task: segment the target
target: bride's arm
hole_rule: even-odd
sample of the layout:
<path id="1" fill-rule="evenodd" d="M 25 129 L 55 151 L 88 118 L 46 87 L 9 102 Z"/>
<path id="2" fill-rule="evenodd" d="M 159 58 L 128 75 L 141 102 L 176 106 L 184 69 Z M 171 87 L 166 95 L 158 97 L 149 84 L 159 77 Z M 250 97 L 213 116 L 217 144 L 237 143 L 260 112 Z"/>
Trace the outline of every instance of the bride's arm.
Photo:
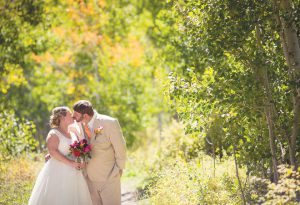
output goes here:
<path id="1" fill-rule="evenodd" d="M 71 160 L 67 158 L 58 151 L 59 139 L 56 135 L 52 135 L 47 141 L 47 145 L 48 151 L 51 156 L 52 157 L 66 164 L 75 168 L 80 168 L 81 166 L 81 164 Z"/>

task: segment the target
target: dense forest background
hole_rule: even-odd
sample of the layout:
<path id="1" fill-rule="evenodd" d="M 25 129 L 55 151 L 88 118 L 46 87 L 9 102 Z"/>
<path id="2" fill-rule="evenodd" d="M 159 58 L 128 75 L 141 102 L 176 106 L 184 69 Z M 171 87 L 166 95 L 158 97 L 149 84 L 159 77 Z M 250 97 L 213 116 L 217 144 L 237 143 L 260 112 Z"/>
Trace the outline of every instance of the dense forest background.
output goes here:
<path id="1" fill-rule="evenodd" d="M 299 172 L 300 150 L 300 0 L 212 0 L 200 1 L 186 0 L 37 0 L 0 0 L 0 195 L 0 204 L 26 204 L 36 177 L 43 163 L 45 148 L 45 138 L 50 128 L 48 123 L 51 110 L 56 106 L 66 105 L 72 107 L 73 103 L 80 99 L 90 100 L 98 112 L 118 118 L 127 143 L 129 161 L 123 181 L 135 181 L 139 199 L 142 204 L 300 204 L 300 176 Z"/>

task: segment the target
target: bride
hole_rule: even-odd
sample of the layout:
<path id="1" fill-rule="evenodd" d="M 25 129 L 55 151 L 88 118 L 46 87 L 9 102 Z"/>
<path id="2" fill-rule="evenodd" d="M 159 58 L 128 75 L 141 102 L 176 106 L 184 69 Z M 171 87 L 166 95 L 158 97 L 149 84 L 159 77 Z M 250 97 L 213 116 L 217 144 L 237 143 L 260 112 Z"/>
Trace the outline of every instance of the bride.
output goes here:
<path id="1" fill-rule="evenodd" d="M 53 129 L 51 129 L 46 139 L 48 151 L 52 158 L 45 164 L 38 176 L 30 197 L 28 205 L 92 205 L 90 194 L 87 184 L 83 175 L 79 169 L 84 167 L 84 164 L 81 164 L 74 161 L 67 156 L 69 152 L 69 146 L 72 142 L 70 134 L 68 132 L 68 126 L 73 123 L 73 119 L 71 115 L 71 110 L 67 107 L 57 107 L 52 110 L 52 114 L 50 118 L 50 124 Z"/>

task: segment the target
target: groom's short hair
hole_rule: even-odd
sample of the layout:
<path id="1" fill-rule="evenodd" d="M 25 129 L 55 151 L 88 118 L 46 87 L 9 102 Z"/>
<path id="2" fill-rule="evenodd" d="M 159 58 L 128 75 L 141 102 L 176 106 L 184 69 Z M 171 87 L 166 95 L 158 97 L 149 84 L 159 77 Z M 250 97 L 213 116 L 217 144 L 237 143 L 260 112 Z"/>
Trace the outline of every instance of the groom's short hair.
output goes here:
<path id="1" fill-rule="evenodd" d="M 81 100 L 77 102 L 76 102 L 73 107 L 73 110 L 79 113 L 84 114 L 88 114 L 89 116 L 93 116 L 94 113 L 93 108 L 91 102 L 90 102 L 86 100 Z"/>

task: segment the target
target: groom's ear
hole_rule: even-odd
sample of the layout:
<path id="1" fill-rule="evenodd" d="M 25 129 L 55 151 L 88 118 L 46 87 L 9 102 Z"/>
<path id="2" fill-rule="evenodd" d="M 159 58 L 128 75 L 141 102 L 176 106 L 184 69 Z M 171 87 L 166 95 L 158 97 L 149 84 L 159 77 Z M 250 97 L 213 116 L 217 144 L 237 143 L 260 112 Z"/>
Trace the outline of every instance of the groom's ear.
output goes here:
<path id="1" fill-rule="evenodd" d="M 84 115 L 83 113 L 83 118 L 86 119 L 88 119 L 90 116 L 89 115 L 85 113 Z"/>

